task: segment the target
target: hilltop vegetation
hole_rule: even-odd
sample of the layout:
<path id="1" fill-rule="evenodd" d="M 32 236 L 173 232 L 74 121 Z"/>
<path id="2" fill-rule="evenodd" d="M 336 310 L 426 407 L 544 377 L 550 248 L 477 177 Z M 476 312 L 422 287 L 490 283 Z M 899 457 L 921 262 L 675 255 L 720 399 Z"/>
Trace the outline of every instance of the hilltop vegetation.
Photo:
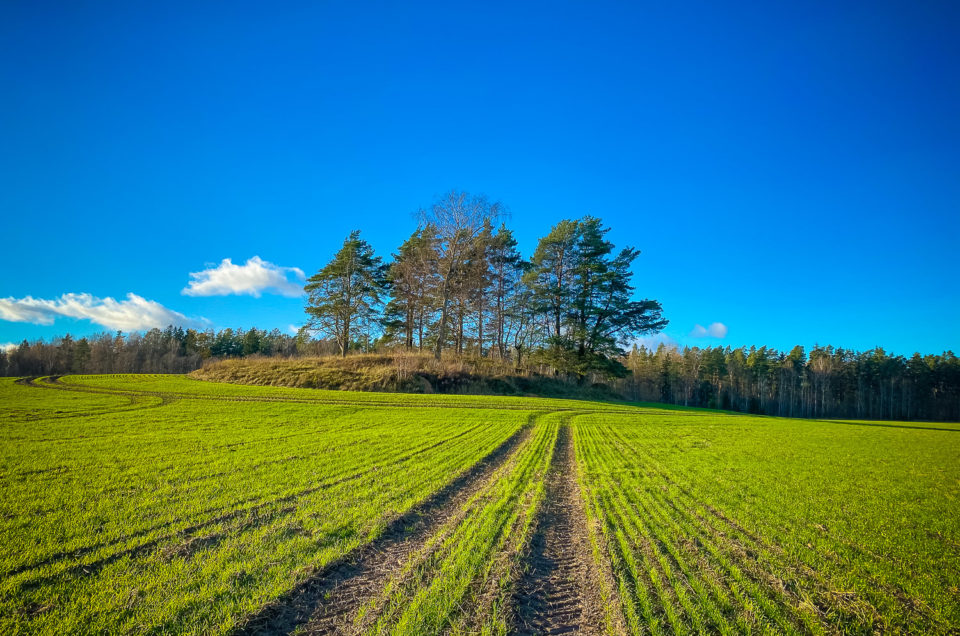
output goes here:
<path id="1" fill-rule="evenodd" d="M 643 334 L 658 331 L 667 325 L 659 301 L 635 298 L 632 265 L 641 252 L 631 246 L 618 250 L 606 237 L 610 230 L 594 216 L 559 221 L 541 238 L 530 260 L 523 259 L 511 230 L 502 223 L 503 205 L 483 197 L 452 191 L 419 214 L 419 224 L 411 236 L 401 244 L 391 263 L 385 264 L 356 230 L 350 234 L 330 261 L 307 281 L 306 330 L 334 340 L 342 357 L 354 349 L 367 350 L 371 344 L 433 353 L 438 360 L 444 352 L 513 360 L 519 367 L 528 359 L 583 381 L 587 376 L 618 377 L 626 373 L 619 361 L 624 345 Z"/>
<path id="2" fill-rule="evenodd" d="M 0 631 L 7 633 L 173 632 L 188 634 L 326 632 L 369 634 L 542 633 L 579 629 L 590 634 L 783 633 L 950 633 L 960 621 L 960 524 L 954 510 L 960 493 L 960 425 L 790 420 L 582 401 L 508 397 L 357 393 L 198 382 L 185 377 L 131 375 L 0 381 Z"/>
<path id="3" fill-rule="evenodd" d="M 291 358 L 262 358 L 223 360 L 207 364 L 189 375 L 197 379 L 230 383 L 334 390 L 499 395 L 594 398 L 599 399 L 623 399 L 606 384 L 582 385 L 569 379 L 518 370 L 507 361 L 487 358 L 445 357 L 438 360 L 432 355 L 398 352 L 381 354 L 357 354 L 345 357 L 335 356 Z"/>

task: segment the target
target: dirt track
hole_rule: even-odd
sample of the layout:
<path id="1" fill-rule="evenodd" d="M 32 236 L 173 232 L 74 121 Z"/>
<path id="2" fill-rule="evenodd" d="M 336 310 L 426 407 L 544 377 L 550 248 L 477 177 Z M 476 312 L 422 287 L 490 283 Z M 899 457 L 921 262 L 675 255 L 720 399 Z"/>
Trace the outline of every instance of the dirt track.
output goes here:
<path id="1" fill-rule="evenodd" d="M 516 598 L 519 623 L 517 633 L 522 634 L 601 634 L 602 614 L 598 608 L 590 572 L 587 528 L 576 478 L 577 472 L 573 446 L 568 425 L 564 425 L 560 431 L 548 480 L 545 501 L 530 548 L 526 573 L 520 583 Z"/>
<path id="2" fill-rule="evenodd" d="M 233 634 L 348 634 L 358 631 L 353 622 L 358 610 L 377 595 L 408 559 L 444 526 L 455 524 L 471 497 L 486 485 L 528 439 L 539 415 L 534 413 L 526 425 L 471 468 L 405 514 L 393 519 L 377 538 L 309 576 L 289 592 L 250 617 Z M 537 513 L 536 530 L 524 558 L 525 569 L 514 590 L 512 613 L 515 619 L 512 632 L 522 634 L 600 634 L 602 618 L 591 573 L 588 534 L 577 478 L 577 470 L 569 423 L 561 426 L 548 475 L 542 509 Z M 116 391 L 70 386 L 56 376 L 41 378 L 22 378 L 18 383 L 39 388 L 111 394 L 129 398 L 131 407 L 144 398 L 158 399 L 160 407 L 187 396 L 149 391 Z M 206 539 L 198 534 L 206 526 L 228 520 L 240 512 L 248 514 L 263 506 L 287 503 L 295 507 L 298 494 L 261 503 L 241 511 L 232 511 L 162 538 Z M 155 539 L 116 556 L 136 556 L 154 550 L 160 541 Z M 212 396 L 190 396 L 186 399 L 217 399 Z M 331 484 L 320 484 L 304 492 L 322 489 Z M 262 401 L 302 401 L 270 398 Z M 112 558 L 94 565 L 108 565 Z M 30 568 L 42 566 L 44 562 L 31 564 Z M 384 406 L 357 403 L 364 406 Z"/>
<path id="3" fill-rule="evenodd" d="M 378 592 L 412 552 L 416 550 L 471 498 L 491 477 L 494 473 L 529 436 L 531 426 L 527 425 L 482 460 L 420 505 L 392 522 L 379 538 L 361 548 L 348 558 L 316 573 L 278 601 L 266 607 L 234 633 L 243 635 L 304 633 L 311 634 L 343 634 L 352 632 L 352 619 L 361 606 Z"/>

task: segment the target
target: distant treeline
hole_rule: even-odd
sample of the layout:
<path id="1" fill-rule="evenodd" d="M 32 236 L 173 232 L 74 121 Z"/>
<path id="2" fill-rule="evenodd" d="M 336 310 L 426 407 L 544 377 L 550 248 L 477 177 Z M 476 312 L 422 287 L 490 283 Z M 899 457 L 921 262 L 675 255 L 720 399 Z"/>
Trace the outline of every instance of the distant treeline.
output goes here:
<path id="1" fill-rule="evenodd" d="M 632 374 L 615 383 L 615 388 L 629 399 L 792 417 L 960 421 L 960 359 L 950 351 L 937 355 L 914 354 L 909 358 L 889 354 L 880 348 L 861 352 L 829 346 L 815 346 L 808 354 L 799 345 L 787 353 L 766 347 L 740 347 L 675 348 L 662 345 L 654 351 L 641 347 L 632 349 L 623 362 Z"/>
<path id="2" fill-rule="evenodd" d="M 960 421 L 960 359 L 950 351 L 937 355 L 892 356 L 879 348 L 861 352 L 840 348 L 816 346 L 807 354 L 802 346 L 785 353 L 766 347 L 716 347 L 679 349 L 660 345 L 655 351 L 639 346 L 618 360 L 630 373 L 621 379 L 593 378 L 609 382 L 609 386 L 629 400 L 659 402 L 792 417 Z M 296 336 L 274 331 L 233 329 L 199 331 L 171 326 L 142 333 L 105 333 L 87 338 L 59 337 L 50 342 L 25 342 L 10 351 L 0 353 L 0 375 L 31 376 L 73 373 L 185 373 L 200 368 L 205 360 L 255 356 L 278 357 L 318 356 L 340 353 L 336 341 L 311 339 L 303 330 Z M 541 362 L 532 362 L 516 370 L 522 374 L 552 374 L 555 370 Z M 374 348 L 388 350 L 398 345 L 382 342 Z"/>
<path id="3" fill-rule="evenodd" d="M 312 339 L 304 334 L 293 336 L 278 331 L 230 329 L 202 331 L 169 326 L 163 330 L 153 329 L 143 333 L 104 333 L 77 339 L 68 335 L 54 339 L 50 342 L 25 340 L 16 348 L 0 353 L 0 374 L 10 376 L 32 376 L 74 373 L 184 373 L 198 369 L 206 358 L 232 358 L 256 355 L 267 356 L 322 355 L 335 352 L 335 344 Z"/>

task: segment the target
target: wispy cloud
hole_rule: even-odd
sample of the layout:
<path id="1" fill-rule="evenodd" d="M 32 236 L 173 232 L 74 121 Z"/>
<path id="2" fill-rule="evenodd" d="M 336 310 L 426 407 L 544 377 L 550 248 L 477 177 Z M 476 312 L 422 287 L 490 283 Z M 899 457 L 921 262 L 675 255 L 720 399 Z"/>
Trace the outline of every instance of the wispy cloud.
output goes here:
<path id="1" fill-rule="evenodd" d="M 233 264 L 230 258 L 224 259 L 219 265 L 197 272 L 190 273 L 191 280 L 181 293 L 190 296 L 208 296 L 249 295 L 259 298 L 262 293 L 272 293 L 294 298 L 303 294 L 304 273 L 300 268 L 279 266 L 254 256 L 241 265 Z"/>
<path id="2" fill-rule="evenodd" d="M 701 324 L 696 324 L 690 333 L 690 337 L 699 338 L 705 337 L 722 338 L 726 337 L 728 330 L 727 326 L 719 322 L 715 322 L 704 328 Z"/>
<path id="3" fill-rule="evenodd" d="M 184 326 L 200 326 L 206 322 L 202 319 L 191 319 L 156 302 L 131 293 L 123 300 L 117 300 L 111 297 L 100 298 L 84 293 L 79 294 L 69 293 L 54 299 L 42 299 L 29 296 L 22 298 L 0 298 L 0 319 L 15 322 L 26 322 L 43 325 L 51 325 L 59 317 L 85 319 L 107 328 L 131 331 L 162 327 L 172 324 Z"/>

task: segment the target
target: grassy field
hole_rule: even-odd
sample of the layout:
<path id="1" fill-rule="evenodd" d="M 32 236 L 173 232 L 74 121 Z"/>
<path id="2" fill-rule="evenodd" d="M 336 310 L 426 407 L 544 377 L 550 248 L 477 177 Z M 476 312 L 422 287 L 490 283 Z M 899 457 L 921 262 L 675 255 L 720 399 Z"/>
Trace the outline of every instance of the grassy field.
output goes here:
<path id="1" fill-rule="evenodd" d="M 344 633 L 389 634 L 546 633 L 570 629 L 588 633 L 958 633 L 960 622 L 960 425 L 792 420 L 628 404 L 532 398 L 339 392 L 205 382 L 181 376 L 133 375 L 0 380 L 0 633 Z"/>

